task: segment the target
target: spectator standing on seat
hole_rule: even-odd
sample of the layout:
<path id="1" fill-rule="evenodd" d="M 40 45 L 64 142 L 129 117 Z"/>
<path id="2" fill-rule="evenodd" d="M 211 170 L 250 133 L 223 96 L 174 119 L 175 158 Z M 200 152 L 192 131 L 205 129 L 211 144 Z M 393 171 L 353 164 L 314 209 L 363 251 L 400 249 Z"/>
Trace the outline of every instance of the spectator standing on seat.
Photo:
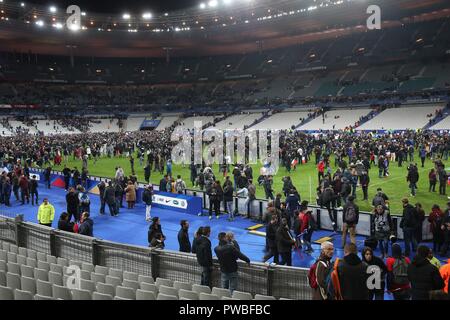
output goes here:
<path id="1" fill-rule="evenodd" d="M 276 234 L 277 248 L 281 258 L 280 264 L 290 266 L 292 265 L 292 246 L 294 246 L 296 242 L 290 232 L 287 220 L 284 216 L 281 220 L 281 224 L 278 228 Z"/>
<path id="2" fill-rule="evenodd" d="M 369 300 L 384 300 L 384 293 L 386 280 L 387 268 L 382 258 L 380 258 L 374 255 L 373 249 L 369 247 L 365 247 L 362 252 L 362 261 L 366 263 L 369 267 L 373 266 L 377 267 L 380 272 L 381 270 L 380 277 L 381 275 L 380 283 L 380 287 L 375 289 L 369 289 Z"/>
<path id="3" fill-rule="evenodd" d="M 146 206 L 146 221 L 150 221 L 151 219 L 152 198 L 153 196 L 153 189 L 152 185 L 147 185 L 143 192 L 142 199 L 142 200 Z"/>
<path id="4" fill-rule="evenodd" d="M 317 285 L 317 287 L 313 289 L 313 300 L 331 300 L 332 297 L 329 296 L 328 287 L 328 278 L 333 266 L 332 267 L 331 261 L 333 257 L 334 251 L 334 246 L 332 242 L 325 241 L 321 245 L 321 252 L 319 258 L 316 262 L 315 276 Z"/>
<path id="5" fill-rule="evenodd" d="M 51 227 L 54 219 L 55 211 L 54 206 L 52 205 L 48 202 L 48 198 L 43 198 L 43 203 L 39 206 L 37 219 L 39 223 L 39 224 Z"/>
<path id="6" fill-rule="evenodd" d="M 81 216 L 80 225 L 78 231 L 79 234 L 91 237 L 93 237 L 93 227 L 94 223 L 92 219 L 90 217 L 90 213 L 88 212 L 83 212 Z"/>
<path id="7" fill-rule="evenodd" d="M 198 263 L 202 267 L 201 284 L 207 286 L 211 287 L 211 276 L 213 265 L 212 255 L 211 242 L 209 239 L 211 231 L 209 226 L 205 226 L 202 231 L 202 235 L 200 237 L 197 241 L 196 248 L 196 254 Z"/>
<path id="8" fill-rule="evenodd" d="M 388 291 L 393 294 L 394 300 L 409 300 L 411 296 L 411 289 L 410 282 L 408 278 L 407 270 L 410 263 L 410 259 L 402 254 L 402 250 L 400 245 L 397 243 L 392 244 L 392 256 L 386 259 L 386 264 L 388 273 L 387 275 L 386 282 Z"/>
<path id="9" fill-rule="evenodd" d="M 354 202 L 354 197 L 349 195 L 347 203 L 344 206 L 342 215 L 343 217 L 343 221 L 342 244 L 342 248 L 344 248 L 346 244 L 347 238 L 347 231 L 350 235 L 350 239 L 352 244 L 356 245 L 356 227 L 359 221 L 359 208 Z"/>
<path id="10" fill-rule="evenodd" d="M 29 183 L 31 199 L 32 207 L 36 203 L 37 206 L 38 202 L 38 182 L 36 179 L 36 175 L 33 175 L 32 178 Z"/>
<path id="11" fill-rule="evenodd" d="M 219 244 L 214 250 L 220 264 L 221 276 L 222 288 L 229 289 L 231 294 L 233 294 L 233 291 L 237 289 L 238 275 L 238 267 L 237 260 L 239 259 L 245 261 L 250 266 L 250 260 L 248 257 L 241 253 L 239 249 L 229 242 L 225 233 L 222 232 L 218 234 Z"/>
<path id="12" fill-rule="evenodd" d="M 344 258 L 339 260 L 337 266 L 338 276 L 340 285 L 340 289 L 343 300 L 369 300 L 369 290 L 367 284 L 368 275 L 367 270 L 368 265 L 358 257 L 357 252 L 357 248 L 355 244 L 351 243 L 346 245 L 344 249 Z"/>
<path id="13" fill-rule="evenodd" d="M 416 232 L 418 224 L 417 211 L 409 202 L 407 198 L 402 198 L 403 208 L 403 216 L 401 221 L 400 226 L 403 230 L 405 245 L 405 255 L 410 257 L 411 250 L 415 253 L 417 246 Z"/>
<path id="14" fill-rule="evenodd" d="M 63 231 L 70 232 L 74 232 L 74 223 L 69 221 L 69 214 L 65 212 L 63 212 L 60 216 L 58 223 L 58 229 Z"/>
<path id="15" fill-rule="evenodd" d="M 429 300 L 430 295 L 430 291 L 439 290 L 444 289 L 445 284 L 437 268 L 431 264 L 428 258 L 430 250 L 427 246 L 422 245 L 418 247 L 417 253 L 412 262 L 408 267 L 407 274 L 412 286 L 412 300 Z"/>
<path id="16" fill-rule="evenodd" d="M 189 222 L 186 220 L 181 220 L 180 225 L 181 225 L 181 229 L 179 230 L 177 238 L 178 238 L 179 247 L 179 251 L 182 252 L 190 253 L 191 251 L 192 250 L 188 232 L 189 228 Z"/>

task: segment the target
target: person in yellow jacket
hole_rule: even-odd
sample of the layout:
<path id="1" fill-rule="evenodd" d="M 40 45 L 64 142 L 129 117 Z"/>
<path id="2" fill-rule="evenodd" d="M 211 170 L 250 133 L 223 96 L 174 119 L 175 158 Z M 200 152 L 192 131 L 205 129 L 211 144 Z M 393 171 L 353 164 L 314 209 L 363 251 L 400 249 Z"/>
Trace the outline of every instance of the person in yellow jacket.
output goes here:
<path id="1" fill-rule="evenodd" d="M 51 227 L 54 219 L 55 211 L 54 206 L 49 203 L 47 198 L 44 198 L 43 203 L 39 206 L 38 213 L 38 217 L 37 217 L 39 224 Z"/>
<path id="2" fill-rule="evenodd" d="M 448 295 L 449 293 L 449 289 L 450 271 L 450 259 L 448 259 L 447 264 L 442 266 L 440 269 L 440 273 L 442 278 L 443 278 L 445 285 L 444 290 Z"/>

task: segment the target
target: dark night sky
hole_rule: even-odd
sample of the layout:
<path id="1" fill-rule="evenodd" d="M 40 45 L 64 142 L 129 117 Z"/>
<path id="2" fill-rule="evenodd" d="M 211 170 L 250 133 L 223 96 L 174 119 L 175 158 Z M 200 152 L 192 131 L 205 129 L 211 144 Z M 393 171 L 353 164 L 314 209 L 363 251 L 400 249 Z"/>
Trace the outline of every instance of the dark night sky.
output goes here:
<path id="1" fill-rule="evenodd" d="M 120 14 L 124 12 L 135 13 L 140 13 L 149 10 L 154 13 L 158 13 L 197 6 L 203 1 L 199 0 L 121 0 L 54 0 L 25 0 L 25 2 L 43 5 L 55 5 L 61 8 L 65 8 L 70 5 L 74 4 L 80 6 L 81 10 L 83 11 L 99 13 L 115 13 Z"/>

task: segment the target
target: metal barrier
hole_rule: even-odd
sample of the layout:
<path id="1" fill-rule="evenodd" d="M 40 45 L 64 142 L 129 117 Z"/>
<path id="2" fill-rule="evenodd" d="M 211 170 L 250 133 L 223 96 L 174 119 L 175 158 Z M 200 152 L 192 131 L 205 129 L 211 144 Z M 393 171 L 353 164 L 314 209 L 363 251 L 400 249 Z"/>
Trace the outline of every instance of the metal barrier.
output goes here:
<path id="1" fill-rule="evenodd" d="M 22 222 L 12 218 L 0 216 L 0 240 L 13 243 L 19 246 L 71 260 L 85 262 L 112 268 L 135 272 L 139 274 L 170 279 L 185 282 L 200 283 L 201 275 L 201 268 L 197 262 L 196 256 L 192 254 L 121 244 L 57 230 L 32 223 Z M 280 266 L 272 266 L 268 264 L 256 263 L 247 264 L 238 260 L 238 270 L 239 278 L 237 290 L 255 294 L 272 295 L 278 298 L 282 297 L 292 299 L 311 299 L 311 289 L 308 284 L 307 277 L 308 269 Z M 214 266 L 212 274 L 212 286 L 221 287 L 221 277 L 218 261 L 214 258 Z"/>

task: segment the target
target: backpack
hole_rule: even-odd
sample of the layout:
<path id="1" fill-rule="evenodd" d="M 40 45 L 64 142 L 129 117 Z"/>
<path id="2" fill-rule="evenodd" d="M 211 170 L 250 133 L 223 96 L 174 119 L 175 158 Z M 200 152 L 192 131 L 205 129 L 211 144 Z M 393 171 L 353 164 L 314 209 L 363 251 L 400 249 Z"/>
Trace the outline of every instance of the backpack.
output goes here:
<path id="1" fill-rule="evenodd" d="M 310 226 L 311 230 L 316 231 L 318 230 L 318 225 L 316 221 L 312 215 L 310 215 L 309 220 L 309 228 Z"/>
<path id="2" fill-rule="evenodd" d="M 309 284 L 311 288 L 316 289 L 318 288 L 317 277 L 317 269 L 318 263 L 321 261 L 317 260 L 316 261 L 310 268 L 307 276 L 308 278 Z"/>
<path id="3" fill-rule="evenodd" d="M 326 281 L 328 285 L 327 289 L 328 293 L 328 296 L 333 298 L 335 300 L 343 300 L 340 283 L 338 269 L 338 265 L 340 260 L 338 257 L 335 261 L 334 265 L 332 270 L 327 277 Z"/>
<path id="4" fill-rule="evenodd" d="M 345 213 L 345 218 L 346 222 L 351 223 L 352 223 L 356 222 L 357 218 L 356 209 L 353 205 L 351 205 L 347 207 Z"/>
<path id="5" fill-rule="evenodd" d="M 177 180 L 176 185 L 175 187 L 177 192 L 183 192 L 184 188 L 183 187 L 183 183 L 182 181 L 178 181 Z"/>
<path id="6" fill-rule="evenodd" d="M 82 193 L 80 199 L 81 204 L 84 205 L 88 205 L 90 204 L 90 200 L 88 194 L 86 193 Z"/>
<path id="7" fill-rule="evenodd" d="M 407 273 L 408 265 L 405 258 L 403 257 L 399 259 L 395 259 L 395 261 L 393 265 L 393 272 L 392 270 L 393 276 L 393 282 L 400 285 L 404 285 L 409 284 L 408 274 Z"/>
<path id="8" fill-rule="evenodd" d="M 381 195 L 379 192 L 375 197 L 373 201 L 373 204 L 375 207 L 379 205 L 383 205 L 384 207 L 385 203 L 385 200 Z"/>

